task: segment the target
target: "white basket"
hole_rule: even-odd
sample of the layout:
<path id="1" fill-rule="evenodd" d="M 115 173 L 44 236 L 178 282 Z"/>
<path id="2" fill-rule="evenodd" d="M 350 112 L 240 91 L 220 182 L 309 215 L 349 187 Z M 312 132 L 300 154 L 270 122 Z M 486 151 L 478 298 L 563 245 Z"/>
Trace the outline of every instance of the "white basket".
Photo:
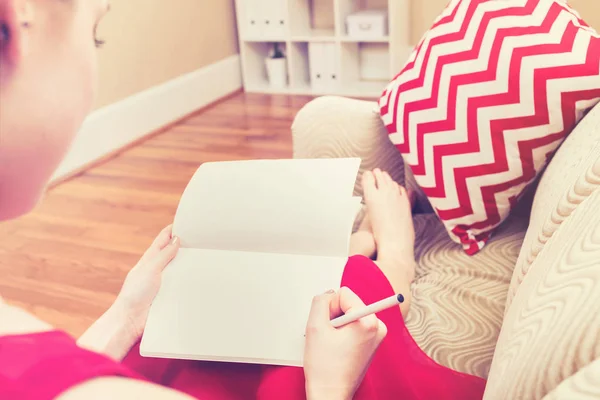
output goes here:
<path id="1" fill-rule="evenodd" d="M 268 80 L 271 87 L 276 88 L 285 88 L 287 85 L 287 79 L 288 75 L 287 66 L 287 62 L 286 58 L 267 58 L 265 61 L 267 72 Z"/>

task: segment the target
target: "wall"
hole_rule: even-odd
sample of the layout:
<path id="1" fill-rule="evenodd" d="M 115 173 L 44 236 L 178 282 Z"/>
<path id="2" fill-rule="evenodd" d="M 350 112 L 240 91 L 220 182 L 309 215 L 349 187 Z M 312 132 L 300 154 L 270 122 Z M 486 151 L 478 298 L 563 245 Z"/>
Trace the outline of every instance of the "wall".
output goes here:
<path id="1" fill-rule="evenodd" d="M 412 0 L 412 14 L 414 26 L 413 25 L 412 40 L 413 44 L 416 44 L 431 25 L 434 20 L 444 8 L 448 4 L 448 0 Z M 600 31 L 600 0 L 570 0 L 568 3 L 581 14 L 582 18 L 589 24 L 596 29 Z"/>
<path id="2" fill-rule="evenodd" d="M 238 53 L 237 34 L 235 24 L 234 0 L 179 0 L 175 1 L 153 0 L 110 0 L 111 10 L 98 28 L 98 37 L 107 42 L 99 52 L 99 96 L 96 104 L 97 108 L 110 104 L 134 94 Z"/>
<path id="3" fill-rule="evenodd" d="M 597 30 L 600 31 L 600 1 L 596 0 L 570 0 L 568 3 L 576 10 L 580 13 L 583 19 L 589 24 Z"/>

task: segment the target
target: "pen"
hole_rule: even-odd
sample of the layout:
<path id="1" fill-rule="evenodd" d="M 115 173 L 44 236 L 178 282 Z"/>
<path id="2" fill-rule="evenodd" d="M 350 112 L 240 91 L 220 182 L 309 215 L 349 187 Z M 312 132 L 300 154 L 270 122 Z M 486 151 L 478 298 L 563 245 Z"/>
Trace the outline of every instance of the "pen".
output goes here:
<path id="1" fill-rule="evenodd" d="M 404 297 L 402 294 L 398 294 L 382 300 L 359 309 L 353 310 L 346 314 L 332 320 L 331 322 L 334 328 L 339 328 L 345 325 L 349 324 L 369 315 L 377 313 L 398 305 L 404 302 Z"/>

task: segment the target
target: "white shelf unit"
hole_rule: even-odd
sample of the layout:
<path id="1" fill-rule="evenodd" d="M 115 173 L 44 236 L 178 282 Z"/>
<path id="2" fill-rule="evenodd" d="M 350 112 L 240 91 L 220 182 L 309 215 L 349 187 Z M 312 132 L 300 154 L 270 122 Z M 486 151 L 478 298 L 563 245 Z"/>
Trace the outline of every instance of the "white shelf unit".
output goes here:
<path id="1" fill-rule="evenodd" d="M 410 42 L 410 0 L 236 0 L 236 7 L 244 87 L 247 92 L 316 95 L 328 94 L 354 97 L 375 98 L 380 96 L 385 87 L 404 65 L 412 49 Z M 388 34 L 381 37 L 351 37 L 347 35 L 346 17 L 354 12 L 373 9 L 386 9 L 388 13 Z M 273 49 L 274 43 L 278 43 L 286 57 L 288 73 L 288 85 L 282 88 L 274 88 L 269 85 L 265 64 L 265 60 Z M 332 57 L 336 68 L 330 72 L 329 85 L 319 85 L 317 81 L 322 77 L 311 77 L 311 60 L 310 43 L 328 43 L 326 54 L 312 57 Z"/>

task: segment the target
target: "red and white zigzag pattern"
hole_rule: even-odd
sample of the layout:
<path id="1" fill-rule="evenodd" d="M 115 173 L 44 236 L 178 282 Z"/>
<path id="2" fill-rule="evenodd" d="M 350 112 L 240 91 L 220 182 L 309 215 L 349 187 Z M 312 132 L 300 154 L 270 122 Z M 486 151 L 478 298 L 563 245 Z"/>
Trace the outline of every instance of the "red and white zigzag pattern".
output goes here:
<path id="1" fill-rule="evenodd" d="M 380 101 L 381 115 L 390 133 L 390 137 L 412 169 L 416 179 L 455 241 L 462 243 L 468 253 L 473 254 L 482 248 L 493 229 L 505 219 L 527 185 L 531 183 L 563 140 L 592 106 L 600 100 L 600 36 L 581 20 L 577 13 L 560 0 L 453 0 L 412 54 L 406 66 L 385 91 Z"/>

